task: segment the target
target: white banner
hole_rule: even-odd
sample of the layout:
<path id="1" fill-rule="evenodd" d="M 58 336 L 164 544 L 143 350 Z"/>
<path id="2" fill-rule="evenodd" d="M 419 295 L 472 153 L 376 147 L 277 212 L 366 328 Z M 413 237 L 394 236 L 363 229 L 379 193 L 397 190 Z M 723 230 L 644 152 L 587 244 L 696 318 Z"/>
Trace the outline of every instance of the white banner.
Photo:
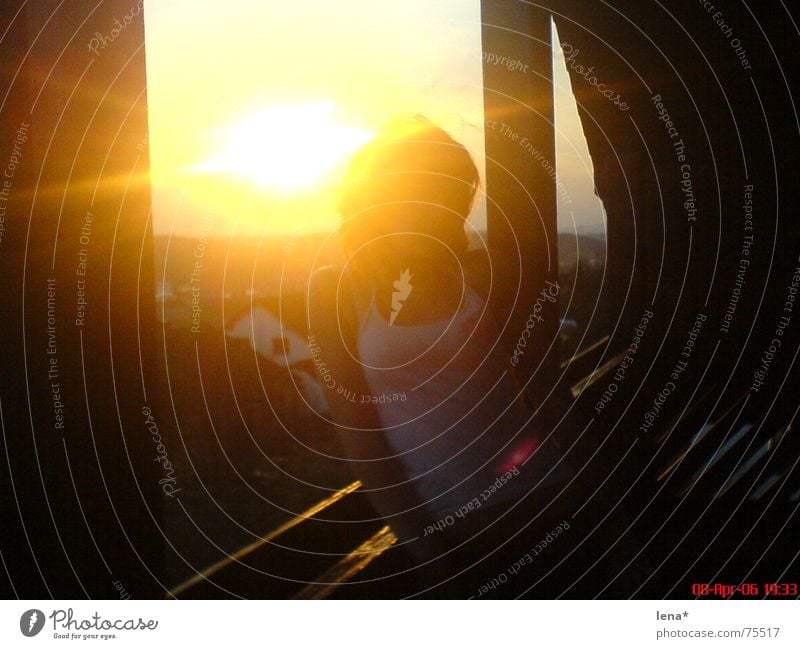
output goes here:
<path id="1" fill-rule="evenodd" d="M 254 642 L 261 646 L 289 646 L 351 649 L 365 647 L 432 647 L 440 643 L 461 649 L 513 646 L 536 647 L 548 646 L 631 647 L 691 646 L 706 647 L 799 647 L 798 601 L 488 601 L 484 602 L 440 601 L 108 601 L 5 601 L 0 604 L 0 648 L 56 646 L 170 647 L 231 647 Z"/>

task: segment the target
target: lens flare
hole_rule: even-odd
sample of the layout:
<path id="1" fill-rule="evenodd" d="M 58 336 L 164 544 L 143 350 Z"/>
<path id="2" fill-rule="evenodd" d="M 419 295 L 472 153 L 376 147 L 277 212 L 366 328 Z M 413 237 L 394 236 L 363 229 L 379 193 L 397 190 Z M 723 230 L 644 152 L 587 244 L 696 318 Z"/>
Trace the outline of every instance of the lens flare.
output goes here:
<path id="1" fill-rule="evenodd" d="M 327 100 L 297 104 L 278 104 L 265 107 L 220 131 L 221 144 L 220 152 L 188 170 L 194 173 L 222 173 L 249 180 L 261 186 L 287 192 L 293 192 L 309 188 L 321 182 L 374 135 L 368 129 L 346 124 L 341 120 L 336 102 Z"/>

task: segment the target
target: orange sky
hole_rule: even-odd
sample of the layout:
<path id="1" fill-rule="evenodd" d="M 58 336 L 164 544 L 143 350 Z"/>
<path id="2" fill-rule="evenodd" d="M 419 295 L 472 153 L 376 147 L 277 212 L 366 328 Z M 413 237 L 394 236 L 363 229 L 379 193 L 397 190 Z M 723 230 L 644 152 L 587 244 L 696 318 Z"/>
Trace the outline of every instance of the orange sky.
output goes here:
<path id="1" fill-rule="evenodd" d="M 484 147 L 479 2 L 469 0 L 408 0 L 402 3 L 376 0 L 349 0 L 343 4 L 304 0 L 276 3 L 253 0 L 228 0 L 219 4 L 199 4 L 188 0 L 146 1 L 145 6 L 149 123 L 155 233 L 185 235 L 290 235 L 337 227 L 334 190 L 349 156 L 392 116 L 401 113 L 424 113 L 465 144 L 483 172 Z M 581 226 L 598 224 L 597 210 L 580 186 L 592 188 L 583 139 L 574 135 L 557 143 L 560 174 L 571 174 L 569 192 Z M 557 127 L 566 132 L 575 128 L 574 104 L 563 109 L 557 93 Z M 477 228 L 485 227 L 485 201 L 481 201 L 471 219 Z M 556 65 L 556 86 L 569 83 Z"/>

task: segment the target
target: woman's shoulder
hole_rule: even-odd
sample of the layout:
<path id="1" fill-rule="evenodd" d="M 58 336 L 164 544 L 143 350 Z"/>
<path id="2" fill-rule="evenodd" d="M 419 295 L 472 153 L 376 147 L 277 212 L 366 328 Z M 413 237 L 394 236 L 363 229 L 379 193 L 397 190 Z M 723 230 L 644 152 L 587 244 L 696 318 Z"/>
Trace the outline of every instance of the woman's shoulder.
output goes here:
<path id="1" fill-rule="evenodd" d="M 352 271 L 341 265 L 331 264 L 316 269 L 309 278 L 308 301 L 308 310 L 310 318 L 316 320 L 318 326 L 322 323 L 338 323 L 340 327 L 351 332 L 357 330 L 361 315 L 368 306 L 370 299 L 369 288 Z"/>
<path id="2" fill-rule="evenodd" d="M 315 269 L 309 279 L 310 291 L 328 291 L 332 290 L 337 291 L 346 290 L 352 292 L 357 291 L 363 284 L 355 272 L 351 269 L 339 264 L 329 264 Z"/>
<path id="3" fill-rule="evenodd" d="M 337 288 L 339 285 L 342 273 L 341 267 L 333 265 L 317 268 L 309 278 L 308 289 L 307 293 L 308 297 L 308 308 L 309 314 L 313 316 L 315 312 L 327 311 L 335 300 Z"/>

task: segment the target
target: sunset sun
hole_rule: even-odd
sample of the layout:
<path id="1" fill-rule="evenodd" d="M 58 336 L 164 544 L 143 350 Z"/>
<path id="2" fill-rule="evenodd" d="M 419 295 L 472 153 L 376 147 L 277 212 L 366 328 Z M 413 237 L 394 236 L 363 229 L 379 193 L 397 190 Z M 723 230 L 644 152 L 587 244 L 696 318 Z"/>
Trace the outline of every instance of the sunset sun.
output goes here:
<path id="1" fill-rule="evenodd" d="M 247 116 L 215 133 L 219 141 L 216 153 L 189 170 L 198 173 L 219 173 L 253 182 L 260 186 L 286 192 L 293 192 L 311 187 L 324 179 L 372 136 L 369 130 L 342 122 L 337 105 L 332 101 L 318 101 L 307 103 L 271 105 Z"/>

